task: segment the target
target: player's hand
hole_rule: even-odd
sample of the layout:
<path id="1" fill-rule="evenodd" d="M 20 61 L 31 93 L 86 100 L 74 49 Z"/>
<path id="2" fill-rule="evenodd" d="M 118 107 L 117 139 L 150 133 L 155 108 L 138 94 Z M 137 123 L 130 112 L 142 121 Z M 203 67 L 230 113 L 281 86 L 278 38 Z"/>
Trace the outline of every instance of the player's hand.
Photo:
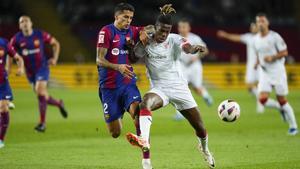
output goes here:
<path id="1" fill-rule="evenodd" d="M 20 76 L 24 74 L 24 69 L 22 68 L 18 68 L 17 71 L 16 76 Z"/>
<path id="2" fill-rule="evenodd" d="M 201 52 L 202 53 L 206 51 L 207 50 L 205 46 L 197 45 L 195 45 L 194 48 L 196 51 L 197 52 Z"/>
<path id="3" fill-rule="evenodd" d="M 271 56 L 266 56 L 264 59 L 265 62 L 270 63 L 274 62 L 275 60 L 275 58 Z"/>
<path id="4" fill-rule="evenodd" d="M 219 38 L 224 38 L 225 37 L 227 33 L 224 31 L 222 30 L 218 30 L 220 31 L 216 31 L 218 32 L 216 33 Z"/>
<path id="5" fill-rule="evenodd" d="M 57 59 L 53 58 L 51 58 L 48 60 L 48 64 L 54 66 L 57 64 Z"/>
<path id="6" fill-rule="evenodd" d="M 149 38 L 146 32 L 146 31 L 143 30 L 141 31 L 140 32 L 139 38 L 143 45 L 146 46 L 148 43 Z"/>
<path id="7" fill-rule="evenodd" d="M 118 65 L 118 71 L 124 76 L 130 79 L 132 79 L 134 77 L 134 73 L 130 70 L 132 67 L 132 66 L 125 64 L 122 64 Z"/>

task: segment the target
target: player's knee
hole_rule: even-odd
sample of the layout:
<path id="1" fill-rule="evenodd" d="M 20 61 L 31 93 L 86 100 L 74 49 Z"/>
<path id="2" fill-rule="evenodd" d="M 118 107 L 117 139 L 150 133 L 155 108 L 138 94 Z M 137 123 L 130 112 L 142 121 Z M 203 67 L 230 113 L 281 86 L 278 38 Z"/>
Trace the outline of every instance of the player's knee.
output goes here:
<path id="1" fill-rule="evenodd" d="M 266 97 L 261 97 L 260 96 L 259 101 L 262 105 L 265 105 L 266 101 L 267 103 L 268 98 Z"/>
<path id="2" fill-rule="evenodd" d="M 7 102 L 3 102 L 3 100 L 0 104 L 0 112 L 8 112 L 9 111 L 9 107 Z"/>
<path id="3" fill-rule="evenodd" d="M 277 96 L 277 100 L 281 106 L 285 105 L 287 103 L 287 99 L 286 98 L 281 96 Z"/>

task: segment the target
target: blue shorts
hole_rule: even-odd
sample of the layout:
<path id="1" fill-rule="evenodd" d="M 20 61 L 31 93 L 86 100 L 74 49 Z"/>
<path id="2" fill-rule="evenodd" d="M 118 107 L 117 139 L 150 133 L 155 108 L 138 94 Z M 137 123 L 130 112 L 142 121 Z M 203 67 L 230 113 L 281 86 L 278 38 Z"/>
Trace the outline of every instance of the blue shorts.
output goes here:
<path id="1" fill-rule="evenodd" d="M 136 85 L 125 85 L 118 88 L 112 89 L 103 88 L 99 88 L 99 96 L 103 106 L 104 117 L 107 124 L 122 117 L 125 111 L 128 111 L 131 104 L 136 101 L 141 103 L 141 96 L 139 91 Z"/>
<path id="2" fill-rule="evenodd" d="M 36 81 L 48 81 L 49 79 L 49 68 L 47 67 L 48 68 L 43 68 L 39 69 L 36 73 L 31 76 L 27 76 L 28 81 L 32 84 L 35 85 Z"/>
<path id="3" fill-rule="evenodd" d="M 9 84 L 8 80 L 7 80 L 2 84 L 0 84 L 0 100 L 8 100 L 12 101 L 13 99 L 13 97 L 10 85 Z"/>

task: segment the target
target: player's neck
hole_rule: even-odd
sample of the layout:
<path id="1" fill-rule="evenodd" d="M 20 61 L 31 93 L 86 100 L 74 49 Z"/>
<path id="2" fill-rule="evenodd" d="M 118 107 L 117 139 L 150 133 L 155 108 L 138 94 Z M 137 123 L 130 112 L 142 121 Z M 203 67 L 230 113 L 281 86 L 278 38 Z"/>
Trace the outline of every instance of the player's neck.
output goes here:
<path id="1" fill-rule="evenodd" d="M 269 33 L 269 29 L 265 29 L 267 30 L 261 32 L 261 36 L 263 36 L 263 37 L 267 35 Z"/>
<path id="2" fill-rule="evenodd" d="M 32 29 L 27 31 L 22 31 L 24 35 L 24 36 L 28 36 L 32 35 L 33 31 Z"/>
<path id="3" fill-rule="evenodd" d="M 115 20 L 114 25 L 117 29 L 121 31 L 121 30 L 125 29 L 120 26 L 122 25 L 119 25 Z"/>
<path id="4" fill-rule="evenodd" d="M 185 33 L 187 34 L 180 34 L 182 37 L 187 38 L 189 33 Z"/>

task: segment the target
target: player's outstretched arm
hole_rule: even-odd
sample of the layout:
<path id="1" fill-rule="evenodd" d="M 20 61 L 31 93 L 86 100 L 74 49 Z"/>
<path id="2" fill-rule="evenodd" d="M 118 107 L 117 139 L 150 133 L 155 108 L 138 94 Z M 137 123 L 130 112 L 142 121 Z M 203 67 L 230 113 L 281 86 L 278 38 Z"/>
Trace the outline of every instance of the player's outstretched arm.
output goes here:
<path id="1" fill-rule="evenodd" d="M 52 37 L 50 43 L 51 47 L 52 45 L 53 54 L 53 58 L 49 59 L 49 64 L 52 65 L 56 65 L 59 57 L 60 49 L 60 43 L 55 39 L 57 38 Z"/>
<path id="2" fill-rule="evenodd" d="M 241 35 L 239 34 L 234 34 L 226 32 L 222 30 L 218 30 L 220 31 L 217 31 L 217 36 L 220 38 L 226 39 L 234 42 L 241 42 Z"/>
<path id="3" fill-rule="evenodd" d="M 107 68 L 112 69 L 118 71 L 123 75 L 126 77 L 130 78 L 130 79 L 134 77 L 134 73 L 130 70 L 131 66 L 126 64 L 118 64 L 110 63 L 107 59 L 106 61 L 105 56 L 107 53 L 107 48 L 97 47 L 97 65 Z"/>

